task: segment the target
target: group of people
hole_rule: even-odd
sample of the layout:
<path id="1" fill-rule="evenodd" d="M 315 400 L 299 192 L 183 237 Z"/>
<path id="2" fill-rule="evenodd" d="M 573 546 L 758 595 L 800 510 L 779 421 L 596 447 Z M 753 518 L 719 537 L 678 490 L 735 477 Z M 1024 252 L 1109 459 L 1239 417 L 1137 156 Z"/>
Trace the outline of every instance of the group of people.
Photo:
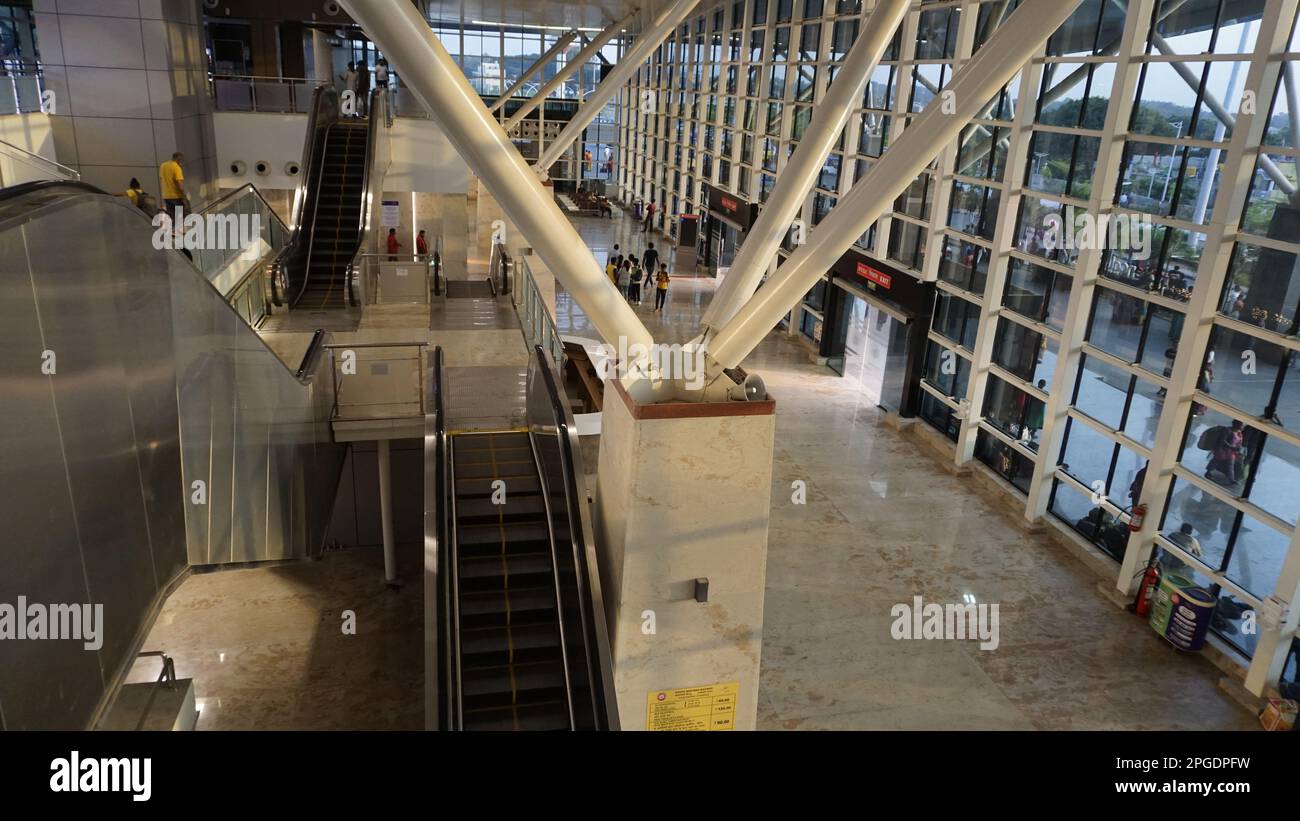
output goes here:
<path id="1" fill-rule="evenodd" d="M 667 264 L 660 261 L 659 253 L 650 242 L 640 259 L 633 255 L 624 256 L 620 251 L 619 245 L 615 244 L 613 249 L 607 257 L 606 268 L 606 275 L 630 303 L 641 305 L 643 290 L 649 290 L 653 285 L 655 292 L 655 312 L 661 311 L 665 307 L 670 279 Z"/>
<path id="2" fill-rule="evenodd" d="M 183 167 L 184 155 L 176 151 L 169 160 L 162 163 L 159 168 L 159 180 L 163 200 L 161 208 L 156 198 L 146 192 L 138 178 L 131 178 L 127 190 L 116 195 L 126 199 L 149 216 L 158 220 L 158 225 L 165 226 L 171 231 L 178 234 L 182 232 L 185 214 L 190 208 L 190 200 L 186 187 Z M 192 259 L 192 253 L 182 246 L 181 251 L 187 258 Z"/>
<path id="3" fill-rule="evenodd" d="M 356 100 L 355 116 L 364 116 L 364 101 L 368 99 L 370 88 L 370 70 L 364 63 L 360 64 L 349 62 L 345 71 L 339 78 L 342 82 L 341 92 L 351 91 Z M 385 88 L 390 85 L 390 71 L 387 61 L 381 58 L 377 62 L 375 67 L 374 76 L 376 87 Z"/>

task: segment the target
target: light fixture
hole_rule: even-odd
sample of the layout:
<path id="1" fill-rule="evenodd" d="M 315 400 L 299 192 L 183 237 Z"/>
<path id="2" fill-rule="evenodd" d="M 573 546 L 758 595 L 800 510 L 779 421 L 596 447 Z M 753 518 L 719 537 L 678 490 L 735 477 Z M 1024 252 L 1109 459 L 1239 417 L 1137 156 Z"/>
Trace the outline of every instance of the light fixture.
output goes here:
<path id="1" fill-rule="evenodd" d="M 575 30 L 581 32 L 589 32 L 598 33 L 604 30 L 597 28 L 588 28 L 565 26 L 513 23 L 506 23 L 499 21 L 473 20 L 469 22 L 474 25 L 495 26 L 510 28 L 516 28 L 565 31 Z"/>

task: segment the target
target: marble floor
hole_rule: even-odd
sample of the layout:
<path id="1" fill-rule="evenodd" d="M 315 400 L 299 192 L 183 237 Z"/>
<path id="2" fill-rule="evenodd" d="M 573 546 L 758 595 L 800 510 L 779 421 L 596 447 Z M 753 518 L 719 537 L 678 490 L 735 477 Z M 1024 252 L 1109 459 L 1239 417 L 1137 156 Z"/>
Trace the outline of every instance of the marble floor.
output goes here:
<path id="1" fill-rule="evenodd" d="M 1016 521 L 1018 505 L 1001 505 L 969 479 L 948 475 L 926 451 L 885 424 L 872 400 L 810 360 L 806 347 L 774 332 L 744 364 L 763 376 L 778 406 L 758 720 L 761 729 L 1249 729 L 1255 718 L 1216 687 L 1222 673 L 1202 658 L 1179 655 L 1096 590 L 1097 576 L 1062 548 L 1030 538 Z M 169 651 L 181 676 L 195 677 L 204 729 L 304 728 L 401 729 L 422 727 L 421 592 L 415 584 L 394 592 L 381 583 L 382 557 L 374 549 L 327 553 L 322 561 L 194 575 L 170 598 L 145 648 Z M 449 348 L 448 366 L 516 365 L 527 360 L 518 331 L 429 331 L 425 306 L 368 311 L 352 339 L 391 338 L 403 331 L 420 331 Z M 891 608 L 918 595 L 929 601 L 999 604 L 1000 644 L 986 652 L 970 641 L 896 641 L 890 637 Z M 674 275 L 666 311 L 654 313 L 648 301 L 636 311 L 660 342 L 692 339 L 715 284 L 683 269 Z M 581 234 L 602 262 L 614 241 L 640 255 L 645 238 L 628 220 L 575 219 Z M 578 306 L 562 291 L 557 299 L 561 334 L 595 335 Z M 419 575 L 419 549 L 400 549 L 403 576 Z M 358 635 L 344 636 L 339 621 L 345 608 L 357 613 Z M 807 482 L 807 505 L 791 503 L 791 482 Z"/>
<path id="2" fill-rule="evenodd" d="M 1247 729 L 1258 726 L 1252 715 L 1216 687 L 1223 674 L 1204 659 L 1180 655 L 1154 636 L 1142 621 L 1118 609 L 1096 589 L 1097 576 L 1061 547 L 1032 540 L 1016 523 L 1019 505 L 998 506 L 969 479 L 951 476 L 914 443 L 884 424 L 874 401 L 826 368 L 812 364 L 807 348 L 783 333 L 773 333 L 743 364 L 761 375 L 778 403 L 758 721 L 760 729 Z M 891 638 L 891 608 L 918 595 L 931 602 L 974 602 L 1000 605 L 1000 643 L 996 650 L 981 650 L 975 641 L 901 641 Z M 673 278 L 668 307 L 662 314 L 638 311 L 658 342 L 678 342 L 693 338 L 716 283 L 680 274 Z M 615 241 L 639 254 L 644 238 L 626 221 L 577 219 L 581 234 L 601 260 Z M 590 333 L 586 318 L 566 294 L 558 297 L 561 333 Z M 807 505 L 791 503 L 793 481 L 807 482 Z"/>

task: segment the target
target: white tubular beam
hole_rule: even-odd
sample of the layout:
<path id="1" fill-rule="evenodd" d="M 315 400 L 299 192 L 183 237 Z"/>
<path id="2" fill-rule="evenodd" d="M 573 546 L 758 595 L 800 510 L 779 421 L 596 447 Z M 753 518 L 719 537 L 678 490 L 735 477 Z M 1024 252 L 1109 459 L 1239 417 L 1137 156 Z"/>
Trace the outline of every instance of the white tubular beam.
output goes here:
<path id="1" fill-rule="evenodd" d="M 969 120 L 1019 71 L 1036 50 L 1073 12 L 1082 0 L 1036 0 L 1031 4 L 1022 4 L 970 61 L 957 71 L 951 84 L 904 131 L 897 141 L 854 186 L 767 283 L 730 321 L 721 327 L 708 348 L 713 368 L 735 368 L 765 337 L 787 311 L 798 302 L 852 244 L 877 220 L 949 141 L 956 139 Z"/>
<path id="2" fill-rule="evenodd" d="M 648 351 L 653 338 L 616 288 L 547 190 L 532 172 L 499 124 L 493 119 L 466 78 L 413 5 L 382 0 L 341 0 L 343 7 L 400 70 L 405 81 L 479 179 L 499 202 L 508 218 L 516 225 L 567 291 L 571 293 L 605 341 L 616 346 L 624 336 L 629 347 L 640 343 Z"/>
<path id="3" fill-rule="evenodd" d="M 589 42 L 575 57 L 567 62 L 564 68 L 546 83 L 513 114 L 505 123 L 504 128 L 508 132 L 562 85 L 573 72 L 593 59 L 611 39 L 630 24 L 638 12 L 634 10 L 622 19 L 610 25 Z"/>
<path id="4" fill-rule="evenodd" d="M 509 100 L 514 89 L 520 87 L 552 60 L 576 38 L 579 33 L 575 30 L 571 30 L 560 37 L 553 46 L 549 49 L 533 64 L 526 70 L 508 90 L 504 90 L 499 98 L 488 110 L 492 113 L 498 111 Z"/>
<path id="5" fill-rule="evenodd" d="M 701 322 L 705 328 L 721 326 L 734 316 L 753 295 L 783 239 L 817 179 L 823 165 L 850 116 L 859 107 L 866 84 L 888 47 L 910 4 L 909 0 L 878 0 L 874 10 L 861 26 L 859 38 L 852 47 L 824 98 L 813 110 L 811 122 L 777 179 L 776 186 L 736 255 L 730 272 L 719 287 Z"/>
<path id="6" fill-rule="evenodd" d="M 660 12 L 648 29 L 641 32 L 632 47 L 597 86 L 591 95 L 578 108 L 573 117 L 551 145 L 547 146 L 534 166 L 540 172 L 545 173 L 573 143 L 613 97 L 622 90 L 634 72 L 642 66 L 655 50 L 694 9 L 700 0 L 675 0 Z"/>

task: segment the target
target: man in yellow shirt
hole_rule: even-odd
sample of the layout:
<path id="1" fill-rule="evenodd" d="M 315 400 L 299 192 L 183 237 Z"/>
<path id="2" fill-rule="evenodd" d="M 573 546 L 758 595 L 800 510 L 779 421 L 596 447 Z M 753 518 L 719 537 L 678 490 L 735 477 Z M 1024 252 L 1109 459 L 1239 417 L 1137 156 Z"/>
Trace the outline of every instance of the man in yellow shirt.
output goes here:
<path id="1" fill-rule="evenodd" d="M 177 152 L 172 155 L 171 160 L 161 164 L 159 171 L 161 192 L 168 215 L 175 220 L 175 224 L 180 225 L 183 221 L 183 213 L 188 207 L 189 198 L 184 186 L 185 179 L 182 164 L 184 157 L 182 153 Z"/>

